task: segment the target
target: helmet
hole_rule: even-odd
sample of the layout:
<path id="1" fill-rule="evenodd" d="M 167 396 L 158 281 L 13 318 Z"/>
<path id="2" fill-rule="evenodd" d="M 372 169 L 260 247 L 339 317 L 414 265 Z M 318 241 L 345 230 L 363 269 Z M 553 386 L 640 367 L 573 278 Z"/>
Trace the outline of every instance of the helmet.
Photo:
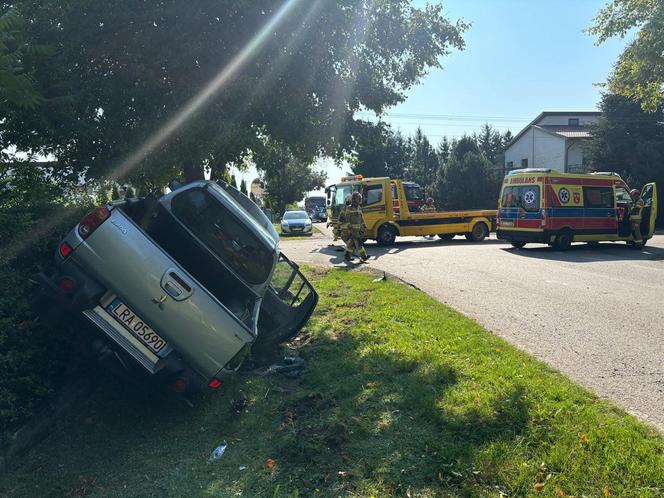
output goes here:
<path id="1" fill-rule="evenodd" d="M 432 204 L 434 200 L 433 199 L 432 197 L 428 197 L 426 201 L 427 204 Z"/>
<path id="2" fill-rule="evenodd" d="M 353 192 L 351 201 L 354 202 L 361 203 L 362 197 L 360 193 L 361 192 Z"/>
<path id="3" fill-rule="evenodd" d="M 350 204 L 351 200 L 351 196 L 349 193 L 345 198 L 345 202 L 346 204 Z"/>
<path id="4" fill-rule="evenodd" d="M 632 198 L 636 198 L 640 197 L 640 191 L 637 189 L 632 189 L 630 192 L 630 194 Z"/>

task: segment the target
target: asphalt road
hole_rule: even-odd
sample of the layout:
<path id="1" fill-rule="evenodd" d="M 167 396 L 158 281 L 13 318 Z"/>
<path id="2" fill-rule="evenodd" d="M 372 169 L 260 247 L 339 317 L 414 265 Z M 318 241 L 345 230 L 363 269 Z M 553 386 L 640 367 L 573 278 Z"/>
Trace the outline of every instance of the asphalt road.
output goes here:
<path id="1" fill-rule="evenodd" d="M 394 247 L 382 248 L 368 242 L 369 267 L 390 272 L 476 320 L 490 330 L 557 369 L 576 381 L 664 431 L 664 235 L 656 235 L 641 253 L 622 243 L 602 243 L 598 249 L 577 243 L 567 252 L 558 252 L 544 245 L 534 244 L 518 250 L 493 238 L 480 243 L 471 243 L 460 237 L 448 242 L 412 237 L 400 239 Z M 329 236 L 317 234 L 308 240 L 283 241 L 282 252 L 296 261 L 316 264 L 345 266 L 339 241 L 335 249 Z"/>

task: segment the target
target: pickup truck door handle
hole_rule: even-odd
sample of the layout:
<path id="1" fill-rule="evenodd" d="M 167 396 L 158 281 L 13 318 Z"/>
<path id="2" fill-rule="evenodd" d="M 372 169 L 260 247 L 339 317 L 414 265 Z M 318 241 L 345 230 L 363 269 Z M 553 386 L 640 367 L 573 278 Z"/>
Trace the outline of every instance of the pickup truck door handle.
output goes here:
<path id="1" fill-rule="evenodd" d="M 160 283 L 163 290 L 172 298 L 177 301 L 183 301 L 189 298 L 194 293 L 193 285 L 189 282 L 187 278 L 182 275 L 180 271 L 174 268 L 169 268 L 163 275 Z"/>

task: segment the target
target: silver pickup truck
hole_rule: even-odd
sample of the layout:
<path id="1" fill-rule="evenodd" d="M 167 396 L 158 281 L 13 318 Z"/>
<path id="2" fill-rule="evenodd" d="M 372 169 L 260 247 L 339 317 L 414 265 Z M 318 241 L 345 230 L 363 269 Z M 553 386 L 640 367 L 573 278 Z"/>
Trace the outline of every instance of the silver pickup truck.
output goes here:
<path id="1" fill-rule="evenodd" d="M 279 252 L 279 237 L 270 221 L 252 201 L 235 189 L 223 183 L 200 181 L 183 186 L 173 185 L 174 190 L 159 198 L 155 196 L 123 201 L 100 207 L 88 214 L 60 243 L 56 253 L 57 272 L 42 279 L 56 297 L 53 305 L 86 318 L 96 333 L 89 337 L 96 351 L 128 371 L 141 371 L 153 379 L 163 380 L 179 392 L 219 387 L 223 373 L 236 370 L 253 347 L 254 352 L 266 351 L 296 334 L 308 320 L 318 302 L 318 295 L 296 266 Z"/>

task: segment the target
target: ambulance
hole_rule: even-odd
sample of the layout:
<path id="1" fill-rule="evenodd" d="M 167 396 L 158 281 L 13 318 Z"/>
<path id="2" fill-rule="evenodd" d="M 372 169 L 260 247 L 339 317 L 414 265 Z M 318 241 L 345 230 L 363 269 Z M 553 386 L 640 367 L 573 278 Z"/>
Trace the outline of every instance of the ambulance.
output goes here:
<path id="1" fill-rule="evenodd" d="M 509 242 L 518 249 L 529 243 L 544 243 L 561 250 L 567 250 L 573 242 L 586 242 L 596 246 L 600 241 L 625 241 L 629 244 L 634 242 L 629 216 L 633 204 L 628 186 L 617 173 L 603 172 L 584 174 L 568 174 L 549 169 L 532 168 L 512 171 L 505 176 L 500 194 L 497 224 L 497 237 Z M 653 236 L 657 211 L 657 192 L 655 183 L 649 183 L 643 187 L 641 194 L 644 204 L 641 229 L 644 243 Z"/>
<path id="2" fill-rule="evenodd" d="M 339 212 L 345 203 L 345 199 L 354 192 L 360 192 L 362 196 L 362 210 L 366 228 L 366 238 L 376 240 L 379 245 L 386 246 L 393 244 L 397 236 L 432 236 L 437 235 L 444 240 L 449 240 L 458 235 L 464 235 L 468 241 L 479 242 L 485 239 L 495 228 L 496 210 L 472 210 L 425 212 L 417 211 L 412 201 L 423 197 L 418 185 L 413 183 L 385 177 L 365 178 L 361 175 L 341 177 L 341 182 L 327 187 L 328 218 L 335 228 L 338 224 Z"/>

